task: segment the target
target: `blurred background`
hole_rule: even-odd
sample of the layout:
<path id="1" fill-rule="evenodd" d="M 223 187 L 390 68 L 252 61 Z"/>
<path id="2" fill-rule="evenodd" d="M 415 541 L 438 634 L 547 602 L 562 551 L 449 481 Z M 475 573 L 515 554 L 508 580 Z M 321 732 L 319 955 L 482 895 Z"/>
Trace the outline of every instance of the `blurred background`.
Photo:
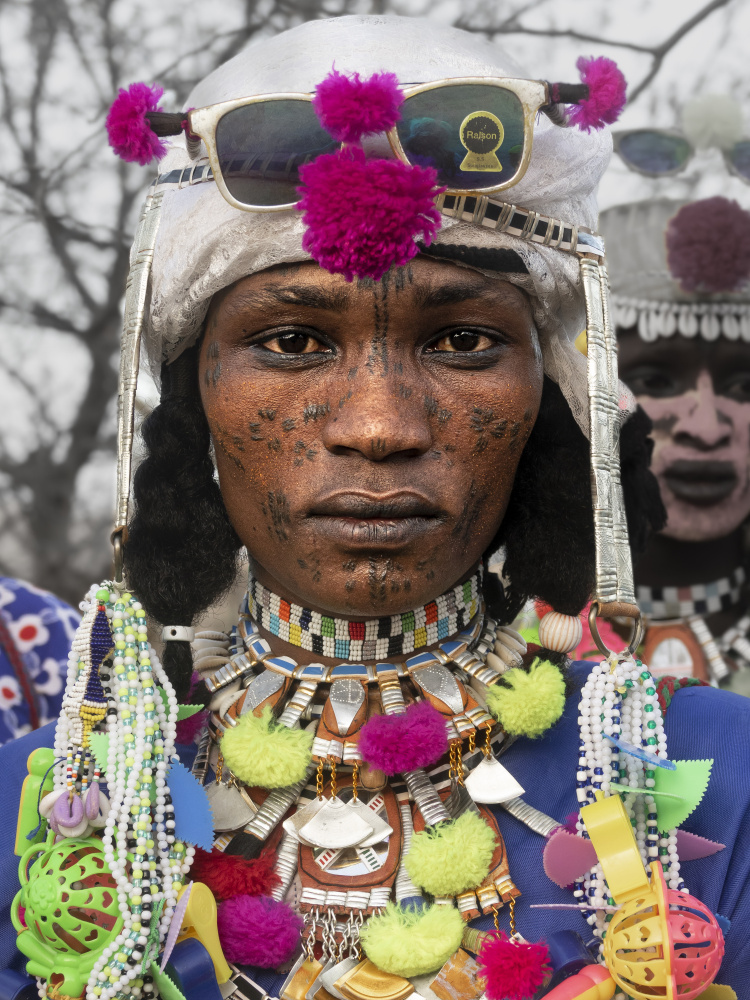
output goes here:
<path id="1" fill-rule="evenodd" d="M 496 39 L 536 78 L 575 82 L 578 55 L 608 55 L 619 63 L 629 82 L 629 104 L 617 128 L 679 126 L 682 106 L 695 95 L 729 94 L 746 106 L 749 89 L 746 40 L 750 35 L 750 5 L 742 0 L 447 0 L 433 3 L 411 0 L 162 0 L 4 0 L 0 7 L 0 410 L 0 575 L 20 576 L 76 604 L 92 581 L 109 574 L 114 492 L 117 359 L 121 308 L 132 230 L 151 171 L 118 161 L 107 145 L 103 122 L 117 88 L 139 79 L 165 87 L 164 109 L 179 109 L 195 82 L 250 41 L 268 36 L 306 20 L 352 13 L 421 15 Z M 701 151 L 677 178 L 654 180 L 629 172 L 615 156 L 601 187 L 601 207 L 656 195 L 684 198 L 724 195 L 749 208 L 749 187 L 728 174 L 719 151 Z M 141 417 L 156 400 L 145 375 L 138 391 Z"/>

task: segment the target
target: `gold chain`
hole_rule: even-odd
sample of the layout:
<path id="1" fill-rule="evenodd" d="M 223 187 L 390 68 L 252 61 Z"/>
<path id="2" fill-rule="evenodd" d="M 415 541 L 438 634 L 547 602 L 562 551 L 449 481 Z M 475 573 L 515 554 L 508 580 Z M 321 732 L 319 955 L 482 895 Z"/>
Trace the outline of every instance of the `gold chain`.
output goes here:
<path id="1" fill-rule="evenodd" d="M 486 728 L 485 744 L 483 748 L 483 751 L 485 758 L 490 758 L 492 755 L 491 742 L 491 732 L 492 726 L 490 723 Z"/>
<path id="2" fill-rule="evenodd" d="M 514 937 L 516 933 L 515 908 L 515 897 L 510 895 L 509 903 L 510 913 L 509 917 L 510 927 L 510 936 Z"/>
<path id="3" fill-rule="evenodd" d="M 352 793 L 353 801 L 357 803 L 358 797 L 358 787 L 359 767 L 359 763 L 356 759 L 353 764 L 352 775 Z"/>
<path id="4" fill-rule="evenodd" d="M 337 793 L 336 776 L 336 760 L 334 757 L 330 757 L 331 779 L 330 777 L 331 795 L 331 799 L 336 798 Z"/>
<path id="5" fill-rule="evenodd" d="M 499 929 L 498 908 L 495 906 L 493 906 L 492 909 L 494 928 L 496 932 L 499 932 L 500 928 Z"/>
<path id="6" fill-rule="evenodd" d="M 216 770 L 216 775 L 215 779 L 217 785 L 220 783 L 222 777 L 224 758 L 220 749 L 218 753 L 218 758 Z"/>
<path id="7" fill-rule="evenodd" d="M 462 740 L 459 739 L 452 742 L 449 749 L 449 778 L 456 780 L 459 785 L 464 786 L 463 773 L 462 748 Z"/>
<path id="8" fill-rule="evenodd" d="M 472 730 L 469 734 L 468 741 L 468 746 L 469 752 L 473 753 L 476 749 L 476 730 Z"/>
<path id="9" fill-rule="evenodd" d="M 324 783 L 324 759 L 321 758 L 318 764 L 316 776 L 316 791 L 318 799 L 323 799 Z"/>

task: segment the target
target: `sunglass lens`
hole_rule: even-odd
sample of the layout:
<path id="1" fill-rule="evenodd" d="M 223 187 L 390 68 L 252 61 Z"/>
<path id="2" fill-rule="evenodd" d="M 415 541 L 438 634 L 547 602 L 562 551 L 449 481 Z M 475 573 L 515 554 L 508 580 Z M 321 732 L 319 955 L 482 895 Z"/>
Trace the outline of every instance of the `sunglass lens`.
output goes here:
<path id="1" fill-rule="evenodd" d="M 680 136 L 657 131 L 641 130 L 622 136 L 619 143 L 618 151 L 623 160 L 631 167 L 637 171 L 652 175 L 669 174 L 683 169 L 691 156 L 691 148 L 688 142 Z"/>
<path id="2" fill-rule="evenodd" d="M 231 195 L 244 205 L 270 207 L 294 203 L 298 200 L 299 168 L 323 153 L 334 151 L 339 146 L 320 124 L 309 101 L 289 99 L 256 102 L 229 111 L 220 119 L 216 128 L 216 148 L 223 178 Z"/>
<path id="3" fill-rule="evenodd" d="M 416 94 L 405 101 L 402 107 L 402 116 L 396 127 L 401 145 L 410 163 L 432 167 L 437 171 L 439 183 L 451 190 L 478 190 L 495 188 L 512 181 L 519 171 L 524 151 L 524 108 L 518 97 L 511 90 L 484 84 L 457 84 L 442 86 Z"/>
<path id="4" fill-rule="evenodd" d="M 745 180 L 750 181 L 750 140 L 744 140 L 737 143 L 730 149 L 726 153 L 736 173 Z"/>

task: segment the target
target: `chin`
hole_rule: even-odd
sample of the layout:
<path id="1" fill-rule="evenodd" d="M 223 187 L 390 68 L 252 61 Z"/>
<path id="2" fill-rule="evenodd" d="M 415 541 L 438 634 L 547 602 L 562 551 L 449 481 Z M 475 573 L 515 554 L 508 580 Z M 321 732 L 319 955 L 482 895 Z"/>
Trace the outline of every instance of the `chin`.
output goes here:
<path id="1" fill-rule="evenodd" d="M 661 534 L 666 537 L 685 542 L 706 542 L 721 539 L 731 534 L 738 529 L 750 514 L 750 505 L 746 500 L 742 503 L 730 499 L 710 507 L 698 507 L 673 499 L 664 501 L 667 511 L 667 523 Z"/>

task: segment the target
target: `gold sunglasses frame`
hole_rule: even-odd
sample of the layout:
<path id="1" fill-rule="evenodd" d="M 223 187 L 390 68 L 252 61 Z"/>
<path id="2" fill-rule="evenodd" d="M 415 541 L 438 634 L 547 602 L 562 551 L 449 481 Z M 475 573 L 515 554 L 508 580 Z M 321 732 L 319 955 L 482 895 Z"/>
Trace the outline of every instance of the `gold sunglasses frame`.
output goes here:
<path id="1" fill-rule="evenodd" d="M 526 173 L 532 153 L 534 119 L 539 110 L 550 103 L 549 88 L 545 82 L 503 77 L 461 77 L 443 79 L 428 83 L 403 87 L 404 100 L 430 90 L 459 85 L 488 85 L 511 91 L 522 103 L 524 123 L 524 152 L 519 167 L 510 180 L 490 187 L 469 189 L 451 188 L 445 191 L 450 195 L 487 194 L 504 190 L 518 183 Z M 188 112 L 189 132 L 200 137 L 205 145 L 214 179 L 223 197 L 230 205 L 243 211 L 260 212 L 287 211 L 295 207 L 296 201 L 276 206 L 257 206 L 238 201 L 229 191 L 221 170 L 216 143 L 216 130 L 221 119 L 229 112 L 256 103 L 280 100 L 294 100 L 312 102 L 314 94 L 288 92 L 241 98 L 219 103 Z M 393 154 L 404 163 L 410 164 L 394 127 L 386 132 Z"/>

